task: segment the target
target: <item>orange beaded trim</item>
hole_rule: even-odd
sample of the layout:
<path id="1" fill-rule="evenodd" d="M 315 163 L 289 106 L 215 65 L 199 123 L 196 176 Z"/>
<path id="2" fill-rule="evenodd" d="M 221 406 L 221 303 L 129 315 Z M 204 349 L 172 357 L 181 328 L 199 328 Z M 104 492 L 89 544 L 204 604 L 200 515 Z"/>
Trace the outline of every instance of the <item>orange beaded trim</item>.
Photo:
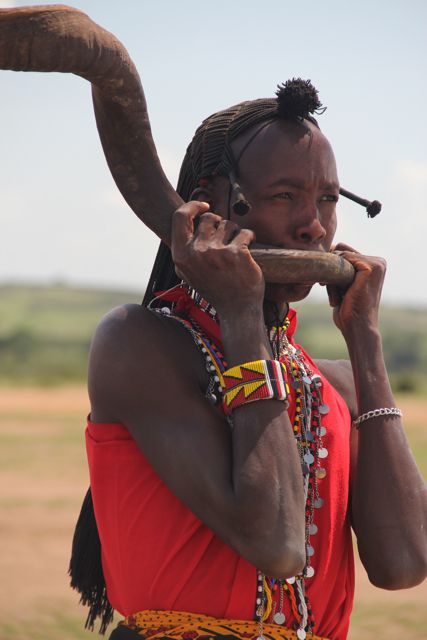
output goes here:
<path id="1" fill-rule="evenodd" d="M 145 610 L 126 617 L 119 625 L 123 625 L 136 632 L 142 637 L 148 640 L 159 640 L 165 637 L 178 640 L 196 640 L 202 637 L 215 639 L 215 637 L 234 636 L 242 640 L 256 640 L 259 636 L 259 626 L 256 621 L 246 620 L 240 620 L 222 619 L 204 615 L 184 612 L 169 611 Z M 263 623 L 263 635 L 270 640 L 299 640 L 296 631 L 277 625 Z M 328 640 L 314 634 L 310 634 L 310 640 Z"/>

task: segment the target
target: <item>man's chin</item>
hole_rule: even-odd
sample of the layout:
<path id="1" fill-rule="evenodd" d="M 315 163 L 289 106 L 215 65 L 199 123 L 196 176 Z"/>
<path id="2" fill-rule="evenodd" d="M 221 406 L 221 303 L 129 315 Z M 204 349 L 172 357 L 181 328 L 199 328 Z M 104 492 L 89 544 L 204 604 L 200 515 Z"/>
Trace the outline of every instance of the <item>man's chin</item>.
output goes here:
<path id="1" fill-rule="evenodd" d="M 285 284 L 279 283 L 267 283 L 265 290 L 265 299 L 276 303 L 287 302 L 294 302 L 302 300 L 308 296 L 312 288 L 313 284 L 299 284 L 289 283 Z"/>

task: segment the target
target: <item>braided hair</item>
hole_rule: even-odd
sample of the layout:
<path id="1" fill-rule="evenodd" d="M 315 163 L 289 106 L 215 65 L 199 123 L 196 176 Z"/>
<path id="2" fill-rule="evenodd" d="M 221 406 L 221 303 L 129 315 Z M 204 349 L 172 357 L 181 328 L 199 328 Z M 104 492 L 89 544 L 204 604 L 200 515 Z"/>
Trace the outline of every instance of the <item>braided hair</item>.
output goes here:
<path id="1" fill-rule="evenodd" d="M 210 116 L 201 124 L 187 149 L 179 177 L 177 190 L 184 201 L 188 201 L 202 178 L 219 175 L 229 177 L 232 188 L 239 189 L 234 177 L 238 175 L 238 159 L 234 158 L 230 143 L 241 134 L 253 128 L 254 132 L 244 148 L 250 143 L 264 126 L 277 118 L 300 121 L 308 120 L 317 126 L 317 122 L 311 114 L 323 111 L 317 92 L 309 80 L 293 79 L 277 87 L 276 98 L 246 101 Z M 101 545 L 95 518 L 91 491 L 89 487 L 83 504 L 74 534 L 69 571 L 72 587 L 81 594 L 80 602 L 90 607 L 85 626 L 93 630 L 96 619 L 100 619 L 100 633 L 104 634 L 113 617 L 113 611 L 107 595 L 101 560 Z M 142 305 L 147 307 L 155 291 L 168 289 L 179 283 L 174 267 L 170 249 L 161 241 Z"/>

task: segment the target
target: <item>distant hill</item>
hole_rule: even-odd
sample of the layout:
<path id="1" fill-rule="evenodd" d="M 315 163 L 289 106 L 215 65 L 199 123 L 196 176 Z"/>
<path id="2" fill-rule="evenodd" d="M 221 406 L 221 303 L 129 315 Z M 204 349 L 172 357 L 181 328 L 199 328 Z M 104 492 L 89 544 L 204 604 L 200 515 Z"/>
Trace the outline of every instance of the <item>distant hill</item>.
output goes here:
<path id="1" fill-rule="evenodd" d="M 126 302 L 140 303 L 144 292 L 136 292 L 81 288 L 58 284 L 49 286 L 15 285 L 0 285 L 0 384 L 53 384 L 84 381 L 86 374 L 87 357 L 91 336 L 98 322 L 107 311 Z M 383 306 L 381 320 L 385 357 L 394 387 L 400 391 L 415 391 L 423 393 L 427 390 L 427 309 Z M 331 310 L 325 303 L 298 303 L 299 323 L 297 338 L 314 357 L 339 358 L 347 357 L 344 341 L 332 322 Z"/>
<path id="2" fill-rule="evenodd" d="M 97 324 L 105 313 L 116 306 L 129 302 L 141 303 L 143 293 L 99 289 L 79 288 L 60 284 L 48 286 L 18 285 L 6 285 L 0 286 L 0 383 L 49 384 L 83 381 L 86 376 L 87 358 L 91 337 Z"/>

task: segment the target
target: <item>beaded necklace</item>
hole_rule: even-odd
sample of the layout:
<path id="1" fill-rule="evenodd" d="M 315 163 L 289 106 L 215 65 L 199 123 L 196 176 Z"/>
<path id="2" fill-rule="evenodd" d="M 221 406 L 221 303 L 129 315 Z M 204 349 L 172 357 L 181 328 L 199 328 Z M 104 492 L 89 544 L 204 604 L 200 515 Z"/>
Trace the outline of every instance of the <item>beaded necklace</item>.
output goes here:
<path id="1" fill-rule="evenodd" d="M 315 572 L 311 562 L 315 549 L 313 538 L 317 535 L 316 513 L 323 505 L 319 483 L 326 475 L 326 471 L 322 466 L 322 460 L 329 456 L 323 442 L 327 430 L 321 423 L 322 417 L 329 412 L 329 407 L 322 401 L 322 381 L 320 376 L 311 370 L 302 352 L 289 342 L 286 332 L 291 324 L 287 316 L 282 324 L 272 327 L 268 335 L 274 358 L 286 363 L 290 386 L 293 390 L 295 405 L 295 413 L 292 426 L 299 453 L 303 478 L 305 501 L 305 531 L 306 563 L 302 574 L 285 579 L 268 578 L 258 570 L 255 605 L 255 618 L 259 623 L 259 633 L 258 640 L 265 640 L 263 633 L 263 623 L 286 624 L 286 617 L 282 607 L 287 597 L 294 619 L 293 626 L 299 640 L 304 640 L 309 632 L 313 631 L 315 623 L 310 603 L 306 595 L 306 580 L 313 578 Z M 171 316 L 185 326 L 205 358 L 206 368 L 210 378 L 205 397 L 214 405 L 222 406 L 223 373 L 227 368 L 227 364 L 220 350 L 199 324 L 189 314 L 185 316 L 173 315 Z M 186 294 L 202 310 L 218 323 L 218 317 L 213 307 L 192 289 L 186 288 Z M 171 314 L 170 308 L 155 309 L 162 313 Z"/>
<path id="2" fill-rule="evenodd" d="M 293 422 L 293 430 L 300 457 L 304 484 L 305 504 L 305 529 L 306 563 L 302 574 L 283 580 L 271 580 L 258 571 L 258 576 L 256 617 L 260 623 L 260 639 L 262 636 L 262 623 L 269 621 L 284 625 L 286 619 L 282 609 L 285 592 L 288 597 L 295 620 L 295 630 L 299 639 L 304 640 L 308 632 L 313 631 L 315 622 L 310 604 L 306 594 L 306 580 L 312 578 L 315 572 L 310 561 L 315 551 L 311 538 L 317 534 L 316 511 L 324 505 L 319 492 L 319 481 L 326 476 L 326 471 L 321 465 L 321 460 L 327 457 L 328 452 L 323 443 L 323 437 L 326 433 L 326 429 L 321 423 L 321 417 L 329 412 L 329 408 L 322 400 L 322 382 L 320 376 L 312 372 L 301 351 L 289 342 L 286 333 L 289 326 L 289 318 L 286 318 L 283 324 L 270 330 L 269 338 L 274 357 L 285 363 L 290 377 L 289 384 L 294 389 L 295 399 L 295 414 Z M 279 607 L 277 611 L 272 604 L 272 595 L 279 589 Z"/>

